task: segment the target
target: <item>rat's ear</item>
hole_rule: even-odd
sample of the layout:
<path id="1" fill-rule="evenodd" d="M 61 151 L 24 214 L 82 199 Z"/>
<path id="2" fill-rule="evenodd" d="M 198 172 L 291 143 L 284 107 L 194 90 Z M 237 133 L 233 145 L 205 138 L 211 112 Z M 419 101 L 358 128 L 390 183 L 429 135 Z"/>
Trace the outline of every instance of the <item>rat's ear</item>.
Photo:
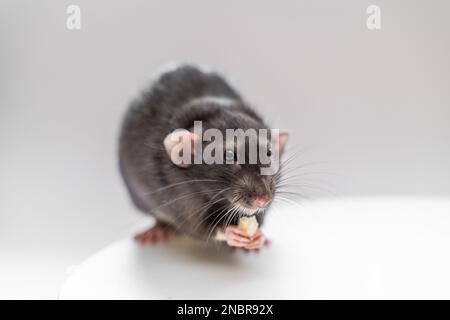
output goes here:
<path id="1" fill-rule="evenodd" d="M 199 137 L 195 134 L 185 129 L 177 129 L 172 132 L 165 137 L 164 142 L 164 146 L 168 156 L 175 165 L 185 168 L 191 166 L 193 161 L 192 156 L 194 153 L 194 147 L 195 143 Z"/>
<path id="2" fill-rule="evenodd" d="M 285 148 L 289 135 L 287 132 L 280 132 L 274 136 L 275 141 L 275 145 L 280 158 L 282 156 L 285 150 Z"/>

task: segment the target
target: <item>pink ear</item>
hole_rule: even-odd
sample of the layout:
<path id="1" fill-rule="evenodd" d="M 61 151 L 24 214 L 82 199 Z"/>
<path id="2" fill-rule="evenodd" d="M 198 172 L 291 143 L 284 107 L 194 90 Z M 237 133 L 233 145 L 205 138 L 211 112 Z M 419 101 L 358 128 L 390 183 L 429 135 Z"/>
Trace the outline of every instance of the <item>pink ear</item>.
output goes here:
<path id="1" fill-rule="evenodd" d="M 185 129 L 178 129 L 167 135 L 164 141 L 164 146 L 167 153 L 172 162 L 176 165 L 183 168 L 189 167 L 193 163 L 192 156 L 194 153 L 194 148 L 195 142 L 198 138 L 197 135 Z"/>
<path id="2" fill-rule="evenodd" d="M 282 156 L 285 150 L 285 148 L 289 135 L 287 132 L 279 132 L 279 134 L 274 136 L 276 144 L 275 145 L 277 149 L 278 153 L 280 157 Z"/>

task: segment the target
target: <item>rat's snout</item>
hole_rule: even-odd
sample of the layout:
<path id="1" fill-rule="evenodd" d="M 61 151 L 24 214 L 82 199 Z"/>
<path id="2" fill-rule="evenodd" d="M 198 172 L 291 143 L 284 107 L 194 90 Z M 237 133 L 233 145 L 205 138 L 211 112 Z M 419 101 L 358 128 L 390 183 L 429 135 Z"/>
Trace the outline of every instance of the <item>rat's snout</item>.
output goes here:
<path id="1" fill-rule="evenodd" d="M 236 190 L 239 195 L 238 199 L 239 205 L 242 207 L 252 211 L 252 212 L 256 212 L 260 209 L 266 209 L 271 203 L 273 198 L 274 192 L 274 186 L 271 181 L 264 177 L 256 176 L 258 175 L 243 174 L 240 183 L 239 189 Z"/>
<path id="2" fill-rule="evenodd" d="M 267 195 L 264 195 L 260 196 L 256 196 L 251 199 L 251 205 L 257 208 L 263 208 L 267 207 L 270 203 L 271 201 L 270 197 L 266 196 Z"/>

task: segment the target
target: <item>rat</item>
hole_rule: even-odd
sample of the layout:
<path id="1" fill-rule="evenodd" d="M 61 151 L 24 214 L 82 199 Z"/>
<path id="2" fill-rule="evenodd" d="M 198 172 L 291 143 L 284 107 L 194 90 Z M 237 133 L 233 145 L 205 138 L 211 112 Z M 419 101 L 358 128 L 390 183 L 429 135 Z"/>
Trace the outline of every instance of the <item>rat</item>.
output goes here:
<path id="1" fill-rule="evenodd" d="M 205 241 L 221 241 L 232 247 L 237 247 L 251 250 L 260 248 L 269 242 L 258 227 L 257 233 L 250 237 L 238 227 L 239 216 L 255 216 L 259 226 L 263 225 L 264 218 L 274 199 L 278 181 L 281 175 L 281 167 L 275 175 L 262 175 L 260 170 L 263 165 L 259 162 L 239 164 L 234 162 L 238 147 L 225 150 L 224 157 L 233 163 L 194 164 L 177 162 L 174 158 L 174 148 L 183 141 L 190 141 L 193 146 L 191 152 L 194 157 L 196 150 L 195 144 L 199 137 L 193 130 L 194 121 L 201 121 L 203 130 L 214 128 L 224 132 L 228 129 L 270 129 L 263 119 L 241 96 L 220 73 L 188 64 L 183 64 L 167 69 L 154 79 L 150 87 L 137 99 L 132 102 L 124 117 L 119 138 L 119 165 L 122 176 L 132 201 L 138 209 L 154 217 L 157 221 L 152 227 L 136 235 L 134 239 L 143 244 L 164 241 L 176 234 L 182 234 Z M 275 138 L 277 151 L 282 155 L 288 136 L 286 132 L 280 132 Z M 181 134 L 182 140 L 173 138 L 176 133 Z M 204 141 L 200 141 L 201 147 L 208 144 Z M 268 157 L 272 151 L 269 146 Z M 268 143 L 263 141 L 257 143 Z"/>

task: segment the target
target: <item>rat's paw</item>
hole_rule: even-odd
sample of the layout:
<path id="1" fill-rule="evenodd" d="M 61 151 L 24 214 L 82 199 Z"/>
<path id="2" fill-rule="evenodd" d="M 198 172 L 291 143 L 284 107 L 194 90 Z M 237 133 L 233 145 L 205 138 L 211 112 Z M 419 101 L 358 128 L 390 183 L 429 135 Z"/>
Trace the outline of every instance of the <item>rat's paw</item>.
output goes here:
<path id="1" fill-rule="evenodd" d="M 250 238 L 243 230 L 236 226 L 228 226 L 225 230 L 225 236 L 226 242 L 229 246 L 241 248 L 248 250 L 257 250 L 268 244 L 268 240 L 264 237 L 260 229 Z"/>
<path id="2" fill-rule="evenodd" d="M 154 244 L 160 242 L 166 241 L 172 237 L 175 233 L 173 229 L 167 226 L 160 223 L 156 223 L 154 226 L 148 229 L 141 233 L 137 234 L 134 238 L 136 241 L 143 245 L 146 244 Z"/>
<path id="3" fill-rule="evenodd" d="M 230 246 L 243 248 L 250 243 L 250 239 L 241 229 L 236 226 L 228 226 L 225 230 L 225 237 L 226 243 Z"/>
<path id="4" fill-rule="evenodd" d="M 253 237 L 251 237 L 249 242 L 244 248 L 248 250 L 258 250 L 262 248 L 263 246 L 268 245 L 268 241 L 264 236 L 260 230 L 259 228 L 258 230 Z"/>

